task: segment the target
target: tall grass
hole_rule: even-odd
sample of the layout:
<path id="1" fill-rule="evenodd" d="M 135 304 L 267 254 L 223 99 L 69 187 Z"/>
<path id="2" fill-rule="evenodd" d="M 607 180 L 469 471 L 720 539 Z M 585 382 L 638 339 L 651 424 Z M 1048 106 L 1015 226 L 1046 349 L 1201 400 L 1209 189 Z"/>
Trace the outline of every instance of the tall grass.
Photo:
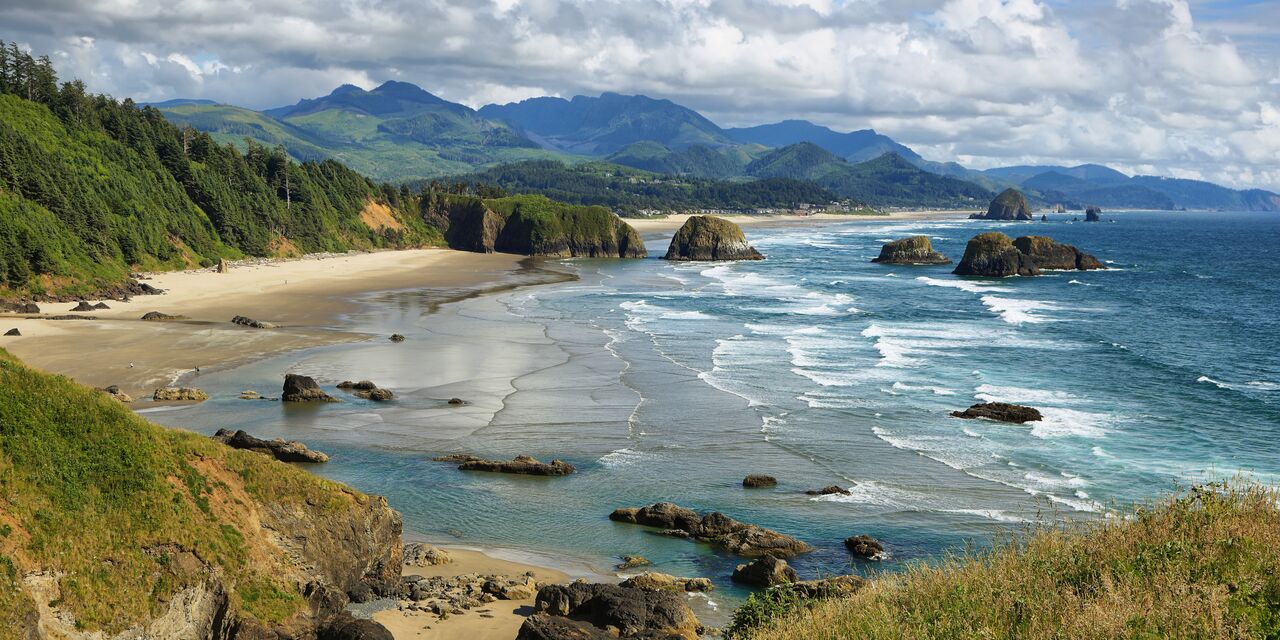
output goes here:
<path id="1" fill-rule="evenodd" d="M 862 638 L 975 638 L 992 639 L 1135 638 L 1280 638 L 1280 513 L 1276 491 L 1244 482 L 1195 487 L 1118 519 L 1043 527 L 1002 540 L 987 552 L 952 556 L 934 564 L 917 564 L 898 574 L 879 576 L 852 597 L 823 601 L 772 621 L 748 635 L 756 640 L 804 640 Z"/>

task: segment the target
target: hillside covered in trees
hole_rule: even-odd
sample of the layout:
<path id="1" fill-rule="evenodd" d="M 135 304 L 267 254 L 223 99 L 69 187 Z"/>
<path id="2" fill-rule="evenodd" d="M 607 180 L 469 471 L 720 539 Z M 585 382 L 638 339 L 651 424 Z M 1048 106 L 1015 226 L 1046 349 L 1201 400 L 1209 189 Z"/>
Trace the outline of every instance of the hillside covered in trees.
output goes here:
<path id="1" fill-rule="evenodd" d="M 60 84 L 49 60 L 0 43 L 0 295 L 76 295 L 123 283 L 131 270 L 171 269 L 211 265 L 219 258 L 290 255 L 311 252 L 410 246 L 440 242 L 440 233 L 419 219 L 409 190 L 374 183 L 336 161 L 295 163 L 282 150 L 249 143 L 244 153 L 191 128 L 177 128 L 155 109 L 88 93 L 79 80 Z"/>

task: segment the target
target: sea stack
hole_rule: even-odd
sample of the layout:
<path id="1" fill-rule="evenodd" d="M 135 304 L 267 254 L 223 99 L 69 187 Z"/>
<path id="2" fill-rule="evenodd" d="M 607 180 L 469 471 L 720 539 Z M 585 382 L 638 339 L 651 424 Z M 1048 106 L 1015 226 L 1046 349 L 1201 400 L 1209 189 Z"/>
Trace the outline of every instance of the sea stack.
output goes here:
<path id="1" fill-rule="evenodd" d="M 1101 208 L 1096 206 L 1091 206 L 1086 209 L 1086 215 L 1085 222 L 1096 222 L 1100 221 Z"/>
<path id="2" fill-rule="evenodd" d="M 1018 250 L 1013 241 L 1007 235 L 997 232 L 986 232 L 976 236 L 968 242 L 964 255 L 953 273 L 960 275 L 1002 277 L 1016 275 L 1030 276 L 1039 275 L 1040 271 L 1032 259 Z"/>
<path id="3" fill-rule="evenodd" d="M 748 244 L 744 234 L 738 225 L 728 220 L 712 216 L 703 215 L 690 217 L 674 236 L 665 257 L 666 260 L 686 261 L 762 260 L 764 256 Z"/>
<path id="4" fill-rule="evenodd" d="M 1029 221 L 1033 219 L 1029 206 L 1023 194 L 1013 188 L 1009 188 L 997 196 L 991 203 L 985 214 L 976 213 L 970 216 L 971 219 L 1006 220 L 1024 220 Z"/>
<path id="5" fill-rule="evenodd" d="M 1085 253 L 1073 246 L 1060 243 L 1050 238 L 1041 236 L 1023 236 L 1013 241 L 1014 245 L 1019 252 L 1031 258 L 1038 269 L 1067 270 L 1093 270 L 1105 268 L 1103 264 L 1093 256 Z"/>
<path id="6" fill-rule="evenodd" d="M 928 236 L 913 236 L 885 243 L 882 248 L 879 256 L 871 261 L 886 264 L 917 265 L 925 265 L 948 264 L 952 261 L 944 255 L 934 250 Z"/>

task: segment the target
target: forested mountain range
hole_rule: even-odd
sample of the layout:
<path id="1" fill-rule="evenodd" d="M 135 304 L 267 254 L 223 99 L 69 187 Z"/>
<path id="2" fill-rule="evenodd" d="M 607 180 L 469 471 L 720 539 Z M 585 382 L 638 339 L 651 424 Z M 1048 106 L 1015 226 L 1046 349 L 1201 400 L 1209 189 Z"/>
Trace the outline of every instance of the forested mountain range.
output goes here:
<path id="1" fill-rule="evenodd" d="M 180 100 L 154 105 L 174 122 L 212 133 L 215 140 L 243 145 L 246 137 L 285 149 L 298 160 L 337 159 L 374 178 L 399 182 L 446 176 L 475 176 L 499 165 L 526 160 L 559 160 L 567 165 L 600 161 L 685 178 L 749 180 L 763 176 L 747 168 L 771 152 L 802 143 L 814 145 L 833 155 L 833 167 L 799 179 L 813 181 L 838 196 L 860 198 L 875 206 L 958 206 L 1016 185 L 1037 205 L 1129 207 L 1280 210 L 1280 196 L 1260 190 L 1238 191 L 1203 182 L 1129 176 L 1097 164 L 1077 167 L 1027 166 L 972 170 L 955 163 L 931 161 L 889 137 L 869 129 L 843 133 L 799 119 L 745 128 L 723 128 L 698 112 L 668 100 L 608 93 L 595 97 L 543 97 L 473 109 L 443 99 L 405 82 L 388 82 L 370 91 L 346 84 L 325 96 L 259 112 L 232 106 Z M 862 177 L 839 186 L 834 175 L 891 153 L 928 174 L 973 184 L 974 189 L 910 174 L 898 163 L 888 172 L 882 162 L 857 171 Z M 574 191 L 572 185 L 559 185 L 549 190 Z"/>

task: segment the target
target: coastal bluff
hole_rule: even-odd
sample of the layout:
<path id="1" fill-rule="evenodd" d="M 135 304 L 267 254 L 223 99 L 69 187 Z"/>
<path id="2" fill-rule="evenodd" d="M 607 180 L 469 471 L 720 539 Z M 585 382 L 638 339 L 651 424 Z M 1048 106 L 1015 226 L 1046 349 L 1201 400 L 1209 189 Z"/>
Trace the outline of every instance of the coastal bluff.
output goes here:
<path id="1" fill-rule="evenodd" d="M 550 257 L 641 258 L 648 256 L 645 245 L 637 231 L 605 207 L 569 205 L 538 195 L 527 195 L 490 199 L 476 197 L 433 194 L 422 201 L 421 210 L 424 221 L 440 230 L 449 246 L 454 249 L 484 253 L 497 252 Z"/>
<path id="2" fill-rule="evenodd" d="M 672 239 L 664 259 L 675 261 L 718 261 L 741 260 L 761 260 L 765 257 L 749 244 L 740 226 L 727 219 L 706 215 L 699 215 L 688 218 Z"/>
<path id="3" fill-rule="evenodd" d="M 345 610 L 352 593 L 397 594 L 403 552 L 401 516 L 381 497 L 366 495 L 256 452 L 234 449 L 196 433 L 161 427 L 141 418 L 107 395 L 64 378 L 30 369 L 0 349 L 0 403 L 7 418 L 0 422 L 0 508 L 4 522 L 0 553 L 11 579 L 0 590 L 0 628 L 22 638 L 210 638 L 216 640 L 287 638 L 302 640 L 390 637 L 379 624 L 352 618 Z"/>

